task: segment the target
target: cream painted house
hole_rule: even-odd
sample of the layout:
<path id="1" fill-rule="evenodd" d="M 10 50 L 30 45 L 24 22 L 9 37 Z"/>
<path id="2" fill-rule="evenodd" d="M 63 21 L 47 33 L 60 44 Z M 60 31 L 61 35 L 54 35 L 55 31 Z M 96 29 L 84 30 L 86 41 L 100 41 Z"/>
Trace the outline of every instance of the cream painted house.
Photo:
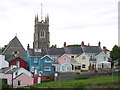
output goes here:
<path id="1" fill-rule="evenodd" d="M 76 62 L 81 64 L 81 70 L 88 70 L 89 68 L 89 57 L 86 53 L 82 53 L 82 54 L 76 57 Z"/>

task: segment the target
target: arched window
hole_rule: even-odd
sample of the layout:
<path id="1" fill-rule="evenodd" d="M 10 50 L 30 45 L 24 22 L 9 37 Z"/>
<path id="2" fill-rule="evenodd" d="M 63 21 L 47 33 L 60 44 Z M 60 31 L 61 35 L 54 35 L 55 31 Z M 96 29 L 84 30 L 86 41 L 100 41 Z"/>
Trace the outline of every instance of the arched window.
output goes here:
<path id="1" fill-rule="evenodd" d="M 43 30 L 40 31 L 40 36 L 41 38 L 45 38 L 45 31 Z"/>
<path id="2" fill-rule="evenodd" d="M 16 64 L 17 67 L 20 67 L 20 61 L 17 61 Z"/>

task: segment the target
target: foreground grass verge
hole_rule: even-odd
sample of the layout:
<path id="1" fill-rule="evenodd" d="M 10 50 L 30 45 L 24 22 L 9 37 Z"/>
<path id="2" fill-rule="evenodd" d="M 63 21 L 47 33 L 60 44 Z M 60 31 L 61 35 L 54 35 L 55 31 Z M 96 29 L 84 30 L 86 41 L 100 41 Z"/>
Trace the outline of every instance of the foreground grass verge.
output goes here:
<path id="1" fill-rule="evenodd" d="M 89 78 L 89 79 L 75 80 L 66 81 L 56 82 L 47 82 L 39 84 L 33 85 L 35 88 L 75 88 L 75 86 L 82 87 L 80 88 L 87 87 L 91 87 L 93 83 L 94 84 L 102 84 L 103 85 L 109 83 L 107 84 L 112 83 L 118 82 L 119 84 L 120 82 L 120 76 L 98 76 L 100 77 Z M 31 86 L 25 86 L 27 87 L 23 87 L 25 88 L 29 88 Z"/>

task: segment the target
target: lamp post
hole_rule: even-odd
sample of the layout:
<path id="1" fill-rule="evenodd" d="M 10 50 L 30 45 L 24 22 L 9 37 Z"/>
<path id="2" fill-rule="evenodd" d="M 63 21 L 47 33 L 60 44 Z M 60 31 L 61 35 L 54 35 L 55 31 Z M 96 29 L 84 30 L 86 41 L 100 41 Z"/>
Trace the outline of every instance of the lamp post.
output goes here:
<path id="1" fill-rule="evenodd" d="M 13 87 L 13 70 L 11 70 L 12 72 L 12 89 Z"/>

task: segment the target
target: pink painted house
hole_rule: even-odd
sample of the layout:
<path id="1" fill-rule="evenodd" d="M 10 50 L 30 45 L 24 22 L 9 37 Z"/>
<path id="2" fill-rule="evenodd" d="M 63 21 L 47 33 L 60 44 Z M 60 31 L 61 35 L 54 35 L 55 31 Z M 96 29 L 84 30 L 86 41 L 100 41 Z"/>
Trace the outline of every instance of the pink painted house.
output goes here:
<path id="1" fill-rule="evenodd" d="M 13 86 L 14 88 L 21 87 L 34 84 L 34 79 L 32 78 L 32 74 L 28 71 L 26 69 L 17 67 L 15 66 L 10 66 L 12 67 L 8 67 L 0 69 L 0 74 L 2 74 L 5 79 L 6 77 L 8 85 L 12 85 L 12 79 L 13 81 Z M 13 74 L 13 78 L 12 76 Z"/>
<path id="2" fill-rule="evenodd" d="M 23 73 L 13 79 L 13 84 L 15 88 L 20 87 L 31 85 L 33 84 L 33 78 L 32 77 L 27 75 Z"/>
<path id="3" fill-rule="evenodd" d="M 60 66 L 59 68 L 61 69 L 59 69 L 61 73 L 62 72 L 71 72 L 72 70 L 72 68 L 71 59 L 68 55 L 64 54 L 62 56 L 58 58 L 58 64 L 59 62 Z"/>
<path id="4" fill-rule="evenodd" d="M 14 78 L 13 79 L 13 86 L 14 88 L 21 87 L 29 85 L 32 85 L 33 83 L 33 78 L 31 76 L 24 74 L 26 73 L 21 73 L 21 74 Z M 6 74 L 4 75 L 7 79 L 7 81 L 9 85 L 12 85 L 12 75 L 10 74 Z"/>
<path id="5" fill-rule="evenodd" d="M 66 63 L 67 64 L 71 64 L 71 59 L 68 55 L 64 54 L 62 56 L 58 58 L 58 63 L 61 64 L 65 64 Z"/>

